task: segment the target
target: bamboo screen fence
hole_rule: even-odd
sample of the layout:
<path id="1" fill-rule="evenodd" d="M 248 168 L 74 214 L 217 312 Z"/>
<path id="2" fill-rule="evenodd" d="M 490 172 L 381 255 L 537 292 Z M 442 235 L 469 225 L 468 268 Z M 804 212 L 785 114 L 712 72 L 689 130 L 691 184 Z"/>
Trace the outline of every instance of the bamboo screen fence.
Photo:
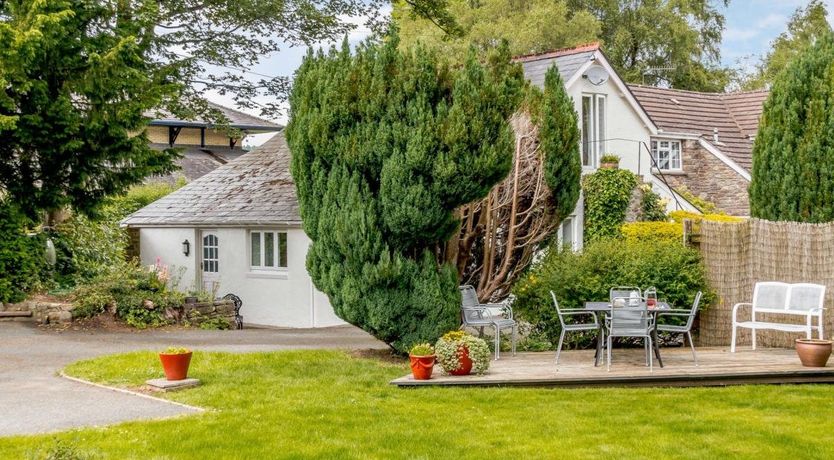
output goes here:
<path id="1" fill-rule="evenodd" d="M 772 281 L 820 283 L 826 286 L 825 336 L 829 339 L 834 331 L 834 242 L 834 223 L 812 224 L 789 222 L 774 222 L 755 219 L 750 219 L 743 222 L 733 223 L 703 221 L 700 230 L 700 245 L 710 285 L 717 295 L 717 300 L 700 316 L 700 345 L 705 346 L 722 346 L 730 344 L 731 334 L 732 308 L 737 302 L 751 302 L 754 284 L 758 281 Z M 793 340 L 803 335 L 784 332 L 759 330 L 757 334 L 759 346 L 793 347 Z M 739 329 L 739 344 L 746 347 L 751 343 L 749 330 Z M 787 315 L 781 315 L 780 321 L 798 322 L 801 318 L 792 319 Z M 749 318 L 749 308 L 739 313 L 740 318 Z M 769 320 L 765 315 L 756 319 Z"/>

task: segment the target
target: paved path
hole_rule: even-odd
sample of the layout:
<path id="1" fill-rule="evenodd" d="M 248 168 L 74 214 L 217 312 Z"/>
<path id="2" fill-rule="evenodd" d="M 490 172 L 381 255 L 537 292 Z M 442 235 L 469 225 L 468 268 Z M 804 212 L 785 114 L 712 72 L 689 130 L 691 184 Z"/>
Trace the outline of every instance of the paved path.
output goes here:
<path id="1" fill-rule="evenodd" d="M 45 331 L 30 323 L 14 322 L 0 322 L 0 436 L 41 433 L 83 426 L 101 425 L 136 419 L 159 418 L 193 412 L 183 407 L 69 381 L 56 375 L 61 368 L 75 361 L 100 355 L 144 349 L 163 349 L 168 346 L 182 346 L 195 349 L 237 352 L 307 348 L 384 348 L 385 346 L 357 328 L 345 327 L 318 329 L 246 329 L 239 331 L 163 330 L 133 332 L 119 332 Z"/>

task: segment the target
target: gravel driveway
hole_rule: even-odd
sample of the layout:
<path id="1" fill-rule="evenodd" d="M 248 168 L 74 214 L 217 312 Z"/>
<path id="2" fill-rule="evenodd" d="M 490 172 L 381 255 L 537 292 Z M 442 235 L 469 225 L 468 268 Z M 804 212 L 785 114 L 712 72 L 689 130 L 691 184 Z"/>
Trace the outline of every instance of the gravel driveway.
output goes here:
<path id="1" fill-rule="evenodd" d="M 352 349 L 383 348 L 387 347 L 357 328 L 345 327 L 314 329 L 246 329 L 238 331 L 169 330 L 133 331 L 122 332 L 56 331 L 41 330 L 33 324 L 20 322 L 0 322 L 0 436 L 41 433 L 77 427 L 108 424 L 130 420 L 166 417 L 194 412 L 189 408 L 69 381 L 56 375 L 61 368 L 75 361 L 100 355 L 144 349 L 163 349 L 168 346 L 180 346 L 204 350 L 239 352 L 307 348 L 339 348 Z"/>

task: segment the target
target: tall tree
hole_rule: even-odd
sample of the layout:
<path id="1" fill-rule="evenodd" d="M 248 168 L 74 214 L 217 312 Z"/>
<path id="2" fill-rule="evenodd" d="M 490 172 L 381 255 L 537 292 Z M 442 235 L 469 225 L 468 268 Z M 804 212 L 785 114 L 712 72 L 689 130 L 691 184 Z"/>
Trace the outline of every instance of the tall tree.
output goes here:
<path id="1" fill-rule="evenodd" d="M 276 102 L 262 106 L 264 114 L 274 114 L 288 93 L 288 77 L 265 77 L 253 82 L 241 73 L 280 48 L 335 39 L 351 29 L 350 17 L 365 16 L 372 22 L 383 0 L 132 0 L 57 0 L 51 1 L 1 0 L 0 9 L 0 192 L 8 194 L 31 217 L 43 211 L 52 211 L 70 205 L 82 211 L 92 211 L 106 195 L 122 192 L 148 175 L 171 171 L 175 153 L 149 150 L 143 132 L 148 120 L 145 115 L 162 108 L 180 117 L 202 115 L 221 124 L 228 122 L 219 111 L 209 109 L 203 96 L 210 90 L 233 96 L 242 107 L 257 107 L 256 95 L 277 96 Z M 445 9 L 445 0 L 410 0 L 415 9 L 449 31 L 456 27 Z"/>
<path id="2" fill-rule="evenodd" d="M 365 43 L 352 55 L 346 42 L 341 50 L 331 49 L 329 53 L 308 54 L 296 75 L 291 96 L 291 119 L 286 132 L 292 152 L 292 173 L 297 187 L 304 229 L 312 240 L 306 264 L 316 286 L 328 295 L 338 316 L 351 324 L 357 325 L 402 352 L 415 342 L 430 341 L 459 324 L 456 267 L 443 261 L 440 248 L 458 229 L 459 221 L 453 210 L 484 195 L 510 171 L 513 137 L 507 120 L 517 106 L 524 82 L 520 67 L 510 63 L 506 45 L 494 54 L 486 67 L 477 61 L 473 52 L 459 70 L 442 63 L 437 53 L 421 48 L 405 52 L 398 51 L 398 38 L 393 34 L 382 44 Z"/>
<path id="3" fill-rule="evenodd" d="M 701 91 L 723 91 L 729 80 L 730 72 L 720 66 L 720 47 L 724 24 L 724 17 L 715 4 L 728 5 L 728 0 L 619 0 L 567 0 L 570 10 L 575 13 L 590 11 L 602 24 L 601 38 L 606 55 L 623 78 L 630 82 L 669 86 L 674 88 Z"/>
<path id="4" fill-rule="evenodd" d="M 516 141 L 513 166 L 510 174 L 483 199 L 463 206 L 458 211 L 462 220 L 461 230 L 446 246 L 447 259 L 457 265 L 462 282 L 476 287 L 479 298 L 496 300 L 506 296 L 510 288 L 531 262 L 535 254 L 547 243 L 562 220 L 573 211 L 579 198 L 581 169 L 579 151 L 579 134 L 576 111 L 556 68 L 552 68 L 546 73 L 543 93 L 531 86 L 526 104 L 511 119 Z"/>
<path id="5" fill-rule="evenodd" d="M 741 83 L 745 89 L 755 89 L 764 88 L 772 85 L 776 78 L 788 65 L 791 60 L 811 46 L 822 36 L 830 34 L 832 30 L 827 18 L 828 13 L 824 3 L 820 0 L 812 0 L 803 8 L 797 8 L 787 25 L 787 30 L 779 35 L 772 43 L 770 50 L 757 66 L 756 71 Z"/>
<path id="6" fill-rule="evenodd" d="M 443 53 L 461 61 L 465 59 L 471 44 L 487 49 L 493 47 L 502 40 L 508 40 L 512 55 L 535 53 L 595 41 L 600 33 L 600 26 L 597 20 L 586 12 L 571 14 L 564 0 L 450 0 L 448 10 L 459 26 L 457 34 L 450 34 L 434 25 L 431 21 L 415 14 L 413 6 L 395 2 L 392 16 L 401 29 L 401 46 L 408 48 L 418 42 L 438 49 Z"/>
<path id="7" fill-rule="evenodd" d="M 749 189 L 751 216 L 777 221 L 824 222 L 834 221 L 834 107 L 834 34 L 822 34 L 815 43 L 790 61 L 773 84 L 771 92 L 766 102 L 753 149 L 752 181 Z"/>
<path id="8" fill-rule="evenodd" d="M 449 0 L 449 11 L 459 24 L 462 34 L 448 35 L 429 22 L 415 17 L 407 5 L 395 4 L 393 17 L 403 29 L 403 44 L 407 46 L 418 41 L 438 47 L 447 53 L 462 57 L 470 41 L 488 45 L 502 38 L 508 39 L 514 55 L 539 52 L 599 40 L 616 70 L 629 82 L 671 86 L 679 89 L 721 91 L 729 81 L 730 71 L 720 66 L 720 46 L 725 20 L 715 3 L 727 5 L 729 0 L 553 0 Z"/>

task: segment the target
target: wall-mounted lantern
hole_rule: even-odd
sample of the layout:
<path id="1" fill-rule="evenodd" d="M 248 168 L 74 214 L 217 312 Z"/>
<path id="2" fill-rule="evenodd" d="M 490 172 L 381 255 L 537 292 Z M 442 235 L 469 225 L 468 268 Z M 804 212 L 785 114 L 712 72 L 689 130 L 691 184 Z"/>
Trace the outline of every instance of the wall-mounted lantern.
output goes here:
<path id="1" fill-rule="evenodd" d="M 187 257 L 189 256 L 190 252 L 190 243 L 187 239 L 182 242 L 182 248 L 183 254 Z"/>

